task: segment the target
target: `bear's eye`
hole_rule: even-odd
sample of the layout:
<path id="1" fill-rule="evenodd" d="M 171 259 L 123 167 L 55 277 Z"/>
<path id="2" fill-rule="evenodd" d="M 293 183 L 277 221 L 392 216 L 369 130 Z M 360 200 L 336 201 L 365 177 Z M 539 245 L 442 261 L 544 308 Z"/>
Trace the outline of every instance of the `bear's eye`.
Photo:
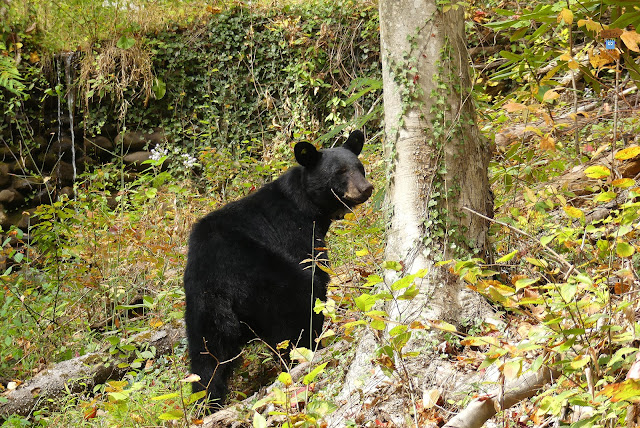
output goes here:
<path id="1" fill-rule="evenodd" d="M 343 175 L 347 173 L 348 172 L 348 168 L 346 167 L 341 167 L 340 169 L 339 167 L 338 174 Z"/>

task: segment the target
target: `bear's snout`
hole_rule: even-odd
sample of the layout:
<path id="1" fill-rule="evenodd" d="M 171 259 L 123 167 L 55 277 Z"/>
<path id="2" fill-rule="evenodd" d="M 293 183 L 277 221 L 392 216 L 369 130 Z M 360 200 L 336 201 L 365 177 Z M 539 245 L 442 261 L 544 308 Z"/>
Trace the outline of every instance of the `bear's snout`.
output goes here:
<path id="1" fill-rule="evenodd" d="M 347 186 L 347 190 L 344 194 L 344 199 L 349 202 L 356 204 L 360 204 L 366 201 L 372 195 L 373 189 L 373 185 L 362 176 L 358 175 L 350 179 Z"/>

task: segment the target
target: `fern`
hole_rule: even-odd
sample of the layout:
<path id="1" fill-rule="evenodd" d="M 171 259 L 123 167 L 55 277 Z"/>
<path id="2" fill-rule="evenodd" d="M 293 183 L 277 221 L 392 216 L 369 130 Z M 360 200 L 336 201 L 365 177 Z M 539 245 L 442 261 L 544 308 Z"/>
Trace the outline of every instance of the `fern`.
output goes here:
<path id="1" fill-rule="evenodd" d="M 24 92 L 25 86 L 22 82 L 22 77 L 21 77 L 15 61 L 9 56 L 2 55 L 5 48 L 4 44 L 0 42 L 0 88 L 4 88 L 15 95 L 24 96 Z"/>

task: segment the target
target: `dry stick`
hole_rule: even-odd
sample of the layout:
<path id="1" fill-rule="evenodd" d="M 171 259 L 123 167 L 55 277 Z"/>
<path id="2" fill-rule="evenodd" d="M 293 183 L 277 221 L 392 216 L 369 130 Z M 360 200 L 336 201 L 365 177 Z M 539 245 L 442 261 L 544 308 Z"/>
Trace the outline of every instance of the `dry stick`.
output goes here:
<path id="1" fill-rule="evenodd" d="M 545 249 L 558 261 L 565 265 L 568 269 L 565 274 L 565 278 L 569 276 L 569 274 L 576 268 L 571 264 L 567 260 L 557 253 L 551 248 L 541 242 L 528 233 L 523 231 L 508 224 L 488 217 L 470 208 L 466 207 L 462 207 L 462 209 L 466 210 L 486 220 L 503 226 L 508 228 L 537 242 Z"/>

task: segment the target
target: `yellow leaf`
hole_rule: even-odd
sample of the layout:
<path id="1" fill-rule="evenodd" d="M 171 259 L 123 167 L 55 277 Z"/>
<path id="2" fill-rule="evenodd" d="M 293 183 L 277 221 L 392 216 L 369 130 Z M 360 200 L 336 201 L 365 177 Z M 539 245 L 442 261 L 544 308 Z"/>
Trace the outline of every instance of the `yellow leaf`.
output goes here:
<path id="1" fill-rule="evenodd" d="M 423 393 L 423 408 L 425 409 L 429 409 L 433 407 L 437 404 L 437 402 L 440 397 L 440 392 L 436 389 L 433 389 L 429 390 L 425 390 Z"/>
<path id="2" fill-rule="evenodd" d="M 633 246 L 626 242 L 622 241 L 621 241 L 617 243 L 616 248 L 616 252 L 619 257 L 630 257 L 634 254 L 635 250 Z"/>
<path id="3" fill-rule="evenodd" d="M 578 69 L 579 68 L 579 64 L 578 62 L 574 60 L 570 60 L 568 63 L 568 65 L 569 69 L 574 70 Z"/>
<path id="4" fill-rule="evenodd" d="M 572 58 L 572 56 L 568 53 L 564 53 L 557 59 L 564 61 L 570 61 Z"/>
<path id="5" fill-rule="evenodd" d="M 612 181 L 612 186 L 620 188 L 627 188 L 631 187 L 635 185 L 635 181 L 633 179 L 629 178 L 621 178 Z"/>
<path id="6" fill-rule="evenodd" d="M 526 198 L 531 202 L 537 202 L 538 199 L 530 188 L 526 187 L 525 186 L 524 193 Z"/>
<path id="7" fill-rule="evenodd" d="M 440 330 L 450 332 L 456 332 L 457 330 L 455 326 L 444 321 L 438 320 L 432 320 L 434 321 L 429 321 L 429 324 L 433 327 Z"/>
<path id="8" fill-rule="evenodd" d="M 556 149 L 555 142 L 554 138 L 549 135 L 545 135 L 540 141 L 539 146 L 541 150 L 548 150 L 553 151 Z"/>
<path id="9" fill-rule="evenodd" d="M 610 171 L 607 167 L 600 165 L 595 165 L 589 167 L 585 169 L 585 175 L 590 178 L 598 179 L 605 178 L 609 176 L 610 176 Z"/>
<path id="10" fill-rule="evenodd" d="M 552 90 L 549 90 L 544 94 L 543 99 L 544 102 L 551 102 L 556 99 L 560 96 L 556 91 Z"/>
<path id="11" fill-rule="evenodd" d="M 590 18 L 586 19 L 582 19 L 578 21 L 578 25 L 579 27 L 586 26 L 587 30 L 589 31 L 593 31 L 597 33 L 598 33 L 603 29 L 608 27 L 604 26 L 599 23 L 594 21 Z"/>
<path id="12" fill-rule="evenodd" d="M 538 136 L 542 137 L 543 135 L 542 131 L 537 127 L 533 126 L 526 126 L 524 130 L 524 132 L 533 132 L 537 134 Z"/>
<path id="13" fill-rule="evenodd" d="M 570 366 L 574 369 L 578 369 L 585 366 L 586 365 L 591 361 L 589 356 L 579 356 L 574 358 L 574 360 L 570 362 Z"/>
<path id="14" fill-rule="evenodd" d="M 573 15 L 572 11 L 566 8 L 564 8 L 560 13 L 557 18 L 557 22 L 564 21 L 565 24 L 570 25 L 572 24 L 573 20 Z"/>
<path id="15" fill-rule="evenodd" d="M 517 360 L 513 361 L 507 361 L 501 368 L 504 375 L 506 379 L 510 380 L 515 379 L 520 375 L 522 367 L 522 360 Z"/>
<path id="16" fill-rule="evenodd" d="M 585 215 L 584 214 L 581 209 L 571 206 L 567 205 L 563 207 L 563 209 L 568 216 L 572 218 L 581 218 Z"/>
<path id="17" fill-rule="evenodd" d="M 634 158 L 639 155 L 640 155 L 640 146 L 630 146 L 630 147 L 623 149 L 619 151 L 615 154 L 615 158 L 619 160 L 626 160 Z"/>
<path id="18" fill-rule="evenodd" d="M 620 36 L 621 40 L 622 40 L 629 50 L 636 52 L 640 52 L 640 49 L 638 45 L 640 42 L 640 35 L 635 31 L 624 31 Z"/>
<path id="19" fill-rule="evenodd" d="M 527 109 L 527 106 L 523 104 L 519 103 L 510 102 L 503 105 L 503 109 L 510 113 L 525 110 Z"/>
<path id="20" fill-rule="evenodd" d="M 286 386 L 288 386 L 292 385 L 293 381 L 291 376 L 290 374 L 286 372 L 282 372 L 278 377 L 278 380 Z"/>

